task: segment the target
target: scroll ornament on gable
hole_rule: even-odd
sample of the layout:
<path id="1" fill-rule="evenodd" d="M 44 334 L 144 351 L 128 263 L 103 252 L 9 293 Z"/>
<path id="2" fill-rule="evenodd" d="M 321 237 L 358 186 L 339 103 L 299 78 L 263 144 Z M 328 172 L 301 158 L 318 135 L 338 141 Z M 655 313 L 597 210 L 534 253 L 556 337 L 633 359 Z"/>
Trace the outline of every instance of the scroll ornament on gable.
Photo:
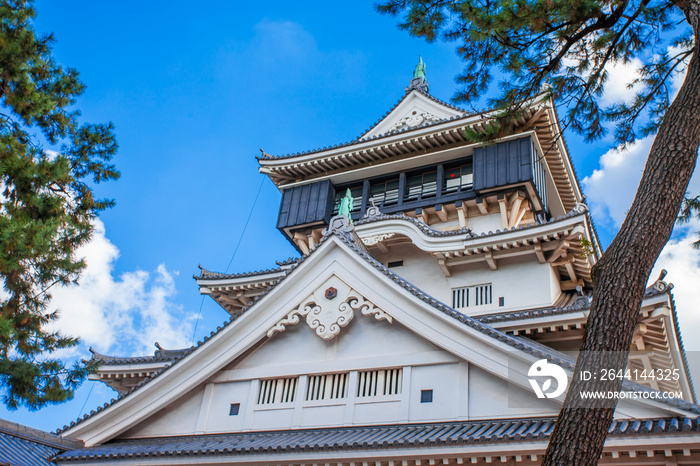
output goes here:
<path id="1" fill-rule="evenodd" d="M 298 324 L 304 318 L 308 326 L 320 337 L 325 340 L 331 340 L 340 333 L 341 329 L 349 324 L 353 318 L 356 311 L 365 316 L 373 317 L 377 320 L 385 320 L 393 324 L 392 317 L 356 292 L 352 289 L 348 289 L 343 300 L 339 301 L 334 300 L 338 295 L 338 290 L 334 287 L 329 287 L 324 292 L 323 299 L 317 299 L 317 293 L 308 297 L 301 305 L 289 313 L 268 330 L 267 334 L 268 338 L 278 332 L 283 332 L 287 327 Z"/>

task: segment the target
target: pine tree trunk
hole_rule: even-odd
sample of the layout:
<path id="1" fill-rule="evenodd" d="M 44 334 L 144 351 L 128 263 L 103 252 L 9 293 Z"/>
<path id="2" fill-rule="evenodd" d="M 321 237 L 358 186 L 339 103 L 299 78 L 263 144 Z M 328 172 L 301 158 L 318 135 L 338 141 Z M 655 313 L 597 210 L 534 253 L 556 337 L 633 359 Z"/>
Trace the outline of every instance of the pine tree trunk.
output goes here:
<path id="1" fill-rule="evenodd" d="M 593 408 L 581 407 L 580 393 L 584 391 L 620 391 L 623 379 L 616 379 L 612 382 L 582 381 L 578 376 L 582 370 L 610 369 L 610 363 L 622 369 L 626 363 L 646 283 L 654 263 L 669 238 L 696 163 L 700 141 L 700 45 L 699 35 L 700 1 L 685 1 L 682 7 L 695 35 L 695 48 L 684 83 L 665 116 L 652 146 L 634 202 L 619 232 L 594 269 L 594 293 L 586 331 L 572 381 L 542 464 L 547 465 L 596 465 L 600 459 L 608 429 L 612 422 L 616 400 L 607 400 Z M 606 360 L 607 367 L 601 367 L 601 352 L 618 356 L 617 361 Z"/>

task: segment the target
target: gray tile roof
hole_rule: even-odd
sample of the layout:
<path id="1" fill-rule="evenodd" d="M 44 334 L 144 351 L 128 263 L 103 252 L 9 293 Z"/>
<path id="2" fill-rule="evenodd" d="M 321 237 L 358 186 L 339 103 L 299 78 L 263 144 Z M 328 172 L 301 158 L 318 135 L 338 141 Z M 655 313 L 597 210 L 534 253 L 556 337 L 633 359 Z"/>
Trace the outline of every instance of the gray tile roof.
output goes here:
<path id="1" fill-rule="evenodd" d="M 59 455 L 57 459 L 62 463 L 111 459 L 132 459 L 162 457 L 251 454 L 270 454 L 297 451 L 313 451 L 371 449 L 441 445 L 462 445 L 527 440 L 543 440 L 549 438 L 557 418 L 542 418 L 470 421 L 376 426 L 364 426 L 260 432 L 251 432 L 211 435 L 200 435 L 116 441 L 97 446 L 70 451 Z M 663 433 L 668 434 L 698 432 L 698 423 L 696 419 L 684 417 L 613 421 L 608 431 L 610 436 L 632 436 Z"/>
<path id="2" fill-rule="evenodd" d="M 395 219 L 408 222 L 416 225 L 425 235 L 433 237 L 441 237 L 465 235 L 466 238 L 472 237 L 476 237 L 468 228 L 461 228 L 457 230 L 445 231 L 436 230 L 430 227 L 421 220 L 401 214 L 381 214 L 370 217 L 364 217 L 354 222 L 356 226 L 373 223 L 379 221 Z"/>
<path id="3" fill-rule="evenodd" d="M 487 314 L 473 317 L 477 320 L 486 324 L 521 320 L 525 319 L 579 312 L 583 310 L 590 309 L 590 296 L 580 296 L 576 293 L 562 293 L 559 299 L 551 306 L 522 310 L 497 313 Z"/>
<path id="4" fill-rule="evenodd" d="M 403 97 L 384 115 L 380 119 L 357 138 L 347 142 L 310 150 L 283 155 L 272 155 L 267 153 L 261 149 L 261 155 L 256 157 L 259 160 L 272 160 L 289 159 L 300 156 L 323 152 L 324 151 L 353 145 L 361 142 L 383 138 L 391 135 L 413 131 L 422 128 L 438 125 L 448 121 L 464 119 L 480 114 L 481 112 L 468 113 L 461 109 L 453 106 L 425 92 L 416 89 L 415 91 L 420 93 L 432 100 L 462 113 L 461 115 L 445 118 L 435 122 L 427 122 L 417 126 L 409 128 L 405 128 L 376 135 L 369 138 L 364 138 L 363 136 L 382 121 L 406 98 L 407 94 Z"/>
<path id="5" fill-rule="evenodd" d="M 276 261 L 276 264 L 281 267 L 290 265 L 294 263 L 298 260 L 298 257 L 291 257 L 282 261 Z"/>
<path id="6" fill-rule="evenodd" d="M 14 436 L 0 431 L 0 465 L 23 466 L 44 466 L 56 464 L 49 459 L 61 451 L 59 449 Z"/>
<path id="7" fill-rule="evenodd" d="M 363 139 L 363 136 L 369 132 L 378 125 L 392 112 L 406 99 L 411 92 L 409 90 L 378 120 L 368 128 L 357 138 L 353 141 L 359 141 Z M 435 97 L 428 92 L 425 92 L 419 89 L 414 88 L 412 89 L 433 101 L 465 115 L 469 114 L 465 110 L 452 105 L 442 100 Z M 392 134 L 392 132 L 388 133 L 384 135 Z M 476 114 L 475 112 L 468 115 Z"/>
<path id="8" fill-rule="evenodd" d="M 281 266 L 288 264 L 279 264 L 280 267 L 256 271 L 240 273 L 234 273 L 230 274 L 210 271 L 199 265 L 200 271 L 200 276 L 193 276 L 193 278 L 202 280 L 223 279 L 230 279 L 243 278 L 276 273 L 283 270 Z"/>
<path id="9" fill-rule="evenodd" d="M 375 259 L 361 247 L 357 245 L 350 234 L 344 233 L 332 232 L 320 240 L 316 247 L 307 254 L 300 257 L 294 264 L 283 270 L 283 275 L 270 286 L 252 299 L 251 306 L 243 307 L 241 311 L 233 316 L 226 322 L 185 352 L 182 356 L 166 364 L 129 391 L 122 394 L 73 422 L 56 431 L 58 433 L 66 430 L 87 419 L 133 393 L 180 361 L 189 354 L 205 343 L 234 321 L 265 296 L 306 260 L 332 236 L 337 237 L 352 250 L 377 270 L 419 299 L 427 303 L 439 311 L 488 336 L 496 339 L 514 348 L 525 352 L 539 358 L 544 358 L 569 370 L 574 370 L 574 365 L 566 355 L 552 349 L 545 350 L 520 339 L 510 336 L 456 310 L 434 298 L 409 282 L 397 275 Z M 677 399 L 661 399 L 660 402 L 692 412 L 700 414 L 700 406 Z M 647 391 L 644 387 L 634 385 L 628 386 L 635 390 Z M 574 211 L 558 219 L 567 218 Z"/>
<path id="10" fill-rule="evenodd" d="M 666 283 L 663 279 L 667 274 L 667 272 L 664 268 L 661 272 L 657 280 L 646 288 L 644 293 L 644 297 L 650 297 L 655 296 L 661 294 L 669 293 L 673 288 L 673 284 Z"/>
<path id="11" fill-rule="evenodd" d="M 671 314 L 673 318 L 673 322 L 675 331 L 677 336 L 683 363 L 685 371 L 688 375 L 688 379 L 693 399 L 697 404 L 697 400 L 698 401 L 688 362 L 683 340 L 682 337 L 678 317 L 675 306 L 675 301 L 672 294 L 670 294 L 670 288 L 668 292 L 669 292 L 671 299 Z"/>
<path id="12" fill-rule="evenodd" d="M 14 466 L 43 466 L 54 465 L 52 458 L 57 454 L 69 450 L 82 447 L 82 442 L 63 438 L 35 429 L 0 419 L 0 464 Z"/>
<path id="13" fill-rule="evenodd" d="M 406 221 L 415 225 L 427 236 L 438 237 L 443 237 L 464 235 L 466 239 L 486 238 L 518 231 L 536 228 L 540 227 L 544 225 L 549 225 L 566 220 L 573 217 L 584 216 L 588 214 L 587 210 L 580 210 L 574 209 L 564 215 L 549 219 L 548 221 L 541 223 L 522 225 L 516 227 L 500 229 L 493 231 L 484 232 L 477 234 L 468 229 L 462 228 L 457 230 L 443 231 L 433 229 L 418 219 L 400 214 L 383 214 L 370 217 L 364 217 L 354 222 L 356 226 L 372 223 L 378 221 L 393 219 Z"/>
<path id="14" fill-rule="evenodd" d="M 171 350 L 164 349 L 156 341 L 155 345 L 157 348 L 153 356 L 145 356 L 125 357 L 104 355 L 97 352 L 91 347 L 89 349 L 92 354 L 92 360 L 100 361 L 102 364 L 111 365 L 137 364 L 155 362 L 170 362 L 178 359 L 189 353 L 192 348 L 187 348 Z"/>

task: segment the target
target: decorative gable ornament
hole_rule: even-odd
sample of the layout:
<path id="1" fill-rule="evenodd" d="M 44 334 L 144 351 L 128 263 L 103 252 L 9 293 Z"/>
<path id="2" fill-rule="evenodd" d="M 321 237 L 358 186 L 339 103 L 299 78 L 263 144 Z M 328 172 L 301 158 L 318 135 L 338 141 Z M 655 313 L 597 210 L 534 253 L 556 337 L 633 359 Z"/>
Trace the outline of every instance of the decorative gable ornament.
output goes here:
<path id="1" fill-rule="evenodd" d="M 349 233 L 354 230 L 354 226 L 346 215 L 336 215 L 330 219 L 329 224 L 322 232 L 323 237 L 330 236 L 328 235 L 334 234 Z"/>
<path id="2" fill-rule="evenodd" d="M 365 316 L 373 317 L 377 320 L 385 320 L 393 324 L 392 317 L 356 292 L 334 275 L 326 283 L 310 296 L 298 307 L 290 312 L 267 331 L 268 338 L 276 333 L 282 332 L 289 326 L 296 325 L 304 318 L 308 326 L 320 337 L 325 340 L 331 340 L 339 334 L 342 328 L 348 325 L 354 317 L 354 313 L 358 311 Z M 339 296 L 343 297 L 341 301 L 334 300 Z"/>
<path id="3" fill-rule="evenodd" d="M 325 293 L 325 297 L 330 300 L 334 299 L 337 295 L 337 289 L 333 287 L 329 287 L 326 291 Z"/>
<path id="4" fill-rule="evenodd" d="M 402 118 L 393 125 L 389 130 L 389 132 L 394 132 L 406 128 L 413 128 L 425 123 L 436 123 L 442 120 L 440 118 L 427 112 L 421 112 L 415 108 L 411 113 Z"/>
<path id="5" fill-rule="evenodd" d="M 364 219 L 374 219 L 382 215 L 383 215 L 379 208 L 376 204 L 375 198 L 373 197 L 369 199 L 370 205 L 367 209 L 365 215 L 361 218 Z"/>
<path id="6" fill-rule="evenodd" d="M 395 236 L 395 233 L 384 233 L 370 236 L 362 238 L 362 242 L 367 246 L 372 246 L 377 244 L 387 239 L 389 239 Z"/>

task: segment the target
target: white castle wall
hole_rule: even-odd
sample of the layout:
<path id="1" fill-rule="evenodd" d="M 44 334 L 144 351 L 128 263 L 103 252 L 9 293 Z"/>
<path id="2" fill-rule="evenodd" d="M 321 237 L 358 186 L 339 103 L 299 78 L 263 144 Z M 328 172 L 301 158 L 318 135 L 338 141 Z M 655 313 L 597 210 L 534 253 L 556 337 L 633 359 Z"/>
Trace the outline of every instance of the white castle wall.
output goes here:
<path id="1" fill-rule="evenodd" d="M 452 276 L 446 277 L 440 269 L 435 258 L 412 245 L 407 244 L 393 246 L 389 254 L 381 258 L 385 264 L 394 261 L 403 260 L 403 266 L 391 269 L 397 274 L 419 287 L 424 291 L 448 305 L 452 305 L 452 288 L 492 283 L 493 301 L 491 305 L 461 309 L 466 315 L 476 315 L 493 312 L 504 312 L 510 310 L 531 308 L 551 305 L 561 292 L 559 281 L 552 267 L 548 264 L 540 264 L 534 256 L 527 256 L 498 261 L 498 270 L 491 270 L 486 263 L 471 264 L 452 268 Z M 499 297 L 504 297 L 504 306 L 499 306 Z"/>
<path id="2" fill-rule="evenodd" d="M 272 337 L 245 356 L 243 360 L 235 362 L 190 394 L 121 436 L 125 438 L 274 429 L 438 421 L 525 414 L 522 409 L 510 409 L 507 402 L 508 388 L 507 383 L 463 361 L 412 333 L 397 323 L 392 324 L 359 314 L 332 340 L 324 341 L 302 322 Z M 363 398 L 356 397 L 358 371 L 402 367 L 401 394 Z M 348 396 L 340 399 L 305 401 L 305 388 L 308 375 L 349 371 Z M 261 379 L 300 376 L 294 402 L 260 406 L 257 401 Z M 546 404 L 535 409 L 528 408 L 533 414 L 556 413 L 555 409 Z M 433 390 L 433 402 L 421 403 L 421 390 Z M 238 415 L 229 415 L 232 403 L 241 405 Z"/>

